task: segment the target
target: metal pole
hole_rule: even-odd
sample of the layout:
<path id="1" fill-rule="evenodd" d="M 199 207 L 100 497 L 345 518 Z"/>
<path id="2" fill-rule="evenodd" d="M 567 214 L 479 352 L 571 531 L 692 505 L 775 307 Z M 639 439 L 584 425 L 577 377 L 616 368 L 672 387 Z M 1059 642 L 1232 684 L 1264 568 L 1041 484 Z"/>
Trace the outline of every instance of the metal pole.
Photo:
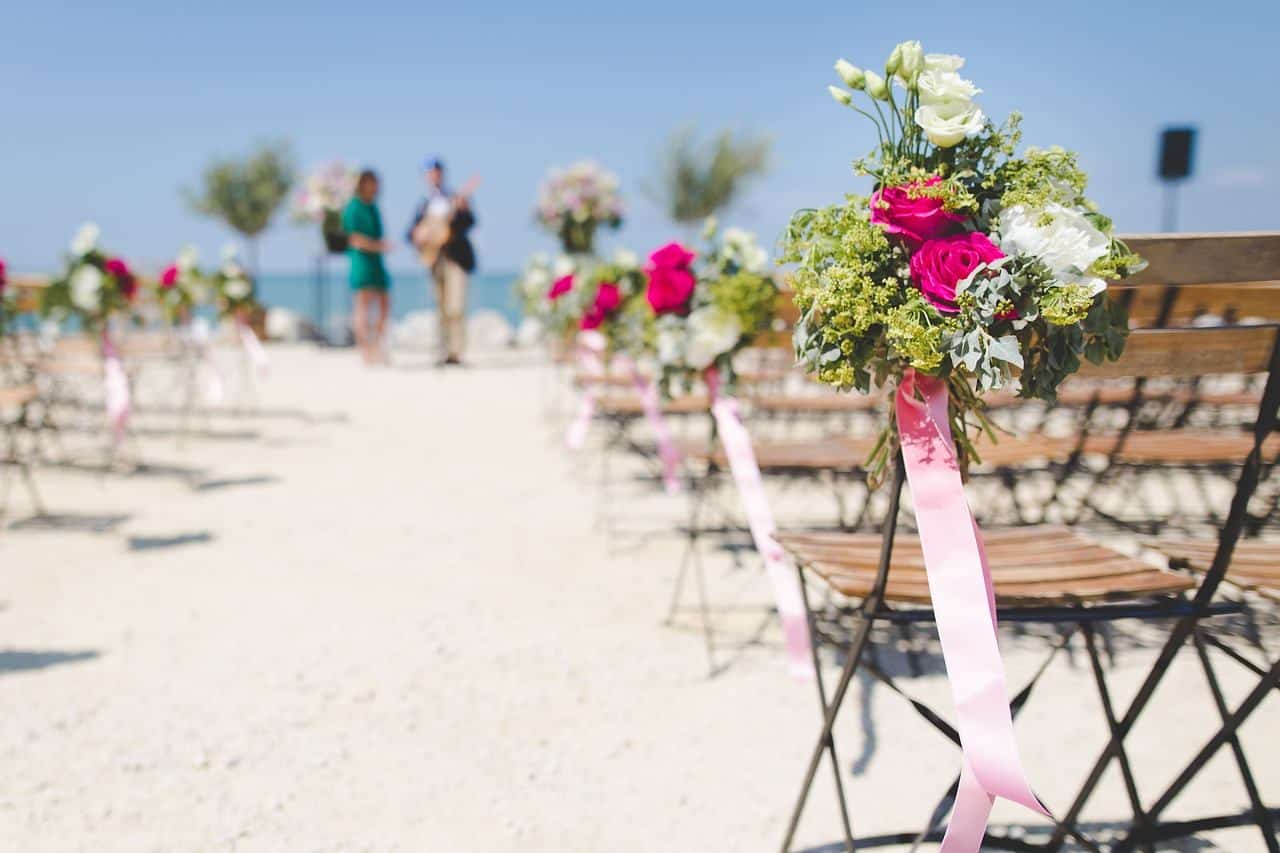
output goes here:
<path id="1" fill-rule="evenodd" d="M 1177 182 L 1173 180 L 1167 180 L 1164 185 L 1162 223 L 1162 232 L 1173 232 L 1177 230 Z"/>

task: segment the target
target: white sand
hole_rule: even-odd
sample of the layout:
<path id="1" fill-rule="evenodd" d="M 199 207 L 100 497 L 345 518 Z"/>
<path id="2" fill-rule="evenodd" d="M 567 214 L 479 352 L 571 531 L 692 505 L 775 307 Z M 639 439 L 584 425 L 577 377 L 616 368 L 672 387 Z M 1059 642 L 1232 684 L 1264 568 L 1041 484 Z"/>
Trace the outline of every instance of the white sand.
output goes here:
<path id="1" fill-rule="evenodd" d="M 763 851 L 776 850 L 819 719 L 813 688 L 785 675 L 774 629 L 711 681 L 698 635 L 661 626 L 682 543 L 668 531 L 684 512 L 683 499 L 645 494 L 633 483 L 618 486 L 613 509 L 631 508 L 626 530 L 608 539 L 597 529 L 594 476 L 566 454 L 545 415 L 551 371 L 502 353 L 467 371 L 439 372 L 420 354 L 391 369 L 364 370 L 349 353 L 277 347 L 261 399 L 269 417 L 214 419 L 209 435 L 178 446 L 170 435 L 143 436 L 144 459 L 196 469 L 187 475 L 107 476 L 49 468 L 40 477 L 50 509 L 67 514 L 128 516 L 110 531 L 19 526 L 0 537 L 0 851 L 604 851 Z M 897 697 L 862 680 L 839 725 L 842 760 L 863 766 L 851 785 L 856 826 L 866 833 L 918 827 L 958 766 L 956 752 Z M 1055 666 L 1018 725 L 1031 776 L 1047 801 L 1060 810 L 1101 746 L 1104 728 L 1083 654 Z M 1143 795 L 1152 798 L 1215 727 L 1215 714 L 1193 655 L 1184 654 L 1131 745 Z M 1272 696 L 1244 731 L 1264 795 L 1280 802 L 1280 704 Z M 1226 750 L 1170 816 L 1244 805 L 1243 791 Z M 709 573 L 718 602 L 765 602 L 769 590 L 754 561 L 737 570 L 723 554 L 712 554 Z M 800 841 L 814 846 L 839 839 L 825 764 Z M 1152 655 L 1124 631 L 1113 679 L 1123 703 Z M 1257 830 L 1245 827 L 1172 849 L 1262 850 Z M 1095 798 L 1090 819 L 1123 820 L 1127 805 L 1114 772 Z M 1005 642 L 1014 684 L 1036 664 L 1040 643 L 1014 639 Z M 929 677 L 904 682 L 923 696 L 941 700 L 947 693 L 934 656 Z M 1234 703 L 1253 682 L 1226 662 L 1220 666 Z M 1000 806 L 995 821 L 1040 823 L 1017 809 Z M 749 613 L 725 626 L 740 633 L 754 623 Z M 812 513 L 830 512 L 824 493 L 814 493 Z M 140 423 L 158 430 L 168 423 L 154 414 Z M 287 411 L 312 413 L 315 423 L 280 415 Z"/>

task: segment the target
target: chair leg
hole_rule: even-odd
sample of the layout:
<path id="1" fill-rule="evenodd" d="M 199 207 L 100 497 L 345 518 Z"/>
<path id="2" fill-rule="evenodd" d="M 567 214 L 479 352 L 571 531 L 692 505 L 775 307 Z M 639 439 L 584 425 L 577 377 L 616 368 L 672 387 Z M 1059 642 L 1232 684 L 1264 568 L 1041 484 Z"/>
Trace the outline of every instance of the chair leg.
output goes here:
<path id="1" fill-rule="evenodd" d="M 882 601 L 882 593 L 865 600 L 860 610 L 859 621 L 854 638 L 848 651 L 845 664 L 830 703 L 823 702 L 823 725 L 818 739 L 811 753 L 799 796 L 791 814 L 782 846 L 783 853 L 790 850 L 819 765 L 830 743 L 830 749 L 834 754 L 834 724 L 867 645 L 874 616 Z M 853 840 L 847 813 L 847 805 L 841 796 L 841 809 L 846 828 L 846 849 L 853 852 L 856 846 Z"/>
<path id="2" fill-rule="evenodd" d="M 1276 830 L 1269 813 L 1262 801 L 1254 778 L 1238 736 L 1233 729 L 1227 740 L 1232 750 L 1255 817 L 1269 853 L 1280 853 L 1280 846 L 1276 839 Z M 1193 636 L 1193 641 L 1215 704 L 1225 727 L 1231 716 L 1209 658 L 1206 645 L 1199 630 Z"/>
<path id="3" fill-rule="evenodd" d="M 1268 693 L 1280 684 L 1280 661 L 1276 661 L 1235 711 L 1226 718 L 1222 727 L 1201 749 L 1192 760 L 1147 811 L 1149 819 L 1155 821 L 1216 753 L 1218 749 L 1230 739 L 1258 706 Z M 1123 851 L 1132 847 L 1132 838 L 1125 838 L 1115 847 L 1115 851 Z"/>
<path id="4" fill-rule="evenodd" d="M 1117 742 L 1116 757 L 1121 769 L 1127 795 L 1133 812 L 1135 832 L 1139 835 L 1143 849 L 1147 853 L 1154 853 L 1154 848 L 1149 838 L 1150 823 L 1142 808 L 1141 801 L 1137 790 L 1135 777 L 1121 737 Z M 1108 686 L 1106 682 L 1094 632 L 1092 626 L 1084 622 L 1081 626 L 1084 637 L 1093 675 L 1108 725 L 1113 738 L 1117 735 L 1118 723 Z"/>

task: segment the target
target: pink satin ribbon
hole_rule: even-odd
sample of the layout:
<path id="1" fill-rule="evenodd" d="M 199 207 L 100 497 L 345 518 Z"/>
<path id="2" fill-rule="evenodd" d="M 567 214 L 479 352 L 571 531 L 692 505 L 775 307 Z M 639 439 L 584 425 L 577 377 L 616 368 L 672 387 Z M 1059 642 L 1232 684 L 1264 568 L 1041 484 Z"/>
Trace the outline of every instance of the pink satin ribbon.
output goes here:
<path id="1" fill-rule="evenodd" d="M 642 375 L 635 364 L 631 362 L 629 366 L 633 384 L 641 398 L 645 417 L 656 438 L 658 454 L 663 466 L 663 477 L 664 487 L 667 494 L 678 494 L 681 490 L 679 471 L 681 455 L 673 440 L 669 426 L 662 414 L 659 394 L 656 383 Z"/>
<path id="2" fill-rule="evenodd" d="M 595 382 L 588 381 L 584 384 L 578 410 L 570 424 L 565 437 L 566 447 L 571 450 L 580 450 L 584 445 L 591 421 L 595 412 L 598 388 Z M 593 331 L 580 332 L 576 344 L 576 354 L 579 367 L 589 379 L 603 375 L 603 367 L 601 357 L 606 345 L 605 336 Z"/>
<path id="3" fill-rule="evenodd" d="M 765 565 L 773 590 L 783 630 L 785 646 L 791 673 L 798 678 L 808 679 L 814 677 L 807 620 L 800 582 L 793 565 L 774 536 L 776 529 L 748 432 L 742 420 L 738 400 L 721 394 L 720 376 L 714 367 L 705 372 L 705 380 L 711 400 L 711 409 L 747 519 L 755 546 Z"/>
<path id="4" fill-rule="evenodd" d="M 907 371 L 896 395 L 896 412 L 904 460 L 911 491 L 938 633 L 955 705 L 964 763 L 952 818 L 940 848 L 943 853 L 972 853 L 979 849 L 995 797 L 1003 797 L 1049 817 L 1049 812 L 1033 793 L 1020 760 L 1014 734 L 1004 670 L 997 643 L 995 594 L 981 536 L 966 499 L 948 414 L 948 391 L 944 381 Z"/>
<path id="5" fill-rule="evenodd" d="M 250 325 L 243 321 L 237 320 L 237 326 L 241 343 L 250 362 L 256 370 L 259 377 L 264 377 L 268 373 L 269 363 L 267 355 L 260 341 Z"/>
<path id="6" fill-rule="evenodd" d="M 127 374 L 107 329 L 102 330 L 102 349 L 104 364 L 104 399 L 107 421 L 112 433 L 114 442 L 118 444 L 124 438 L 131 410 L 131 397 Z"/>

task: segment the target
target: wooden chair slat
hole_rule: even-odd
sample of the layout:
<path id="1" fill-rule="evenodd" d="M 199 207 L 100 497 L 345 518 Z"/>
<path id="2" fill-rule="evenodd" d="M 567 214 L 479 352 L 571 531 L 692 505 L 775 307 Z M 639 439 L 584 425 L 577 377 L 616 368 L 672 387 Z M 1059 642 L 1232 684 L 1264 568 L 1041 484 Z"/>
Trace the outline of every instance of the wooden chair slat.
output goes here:
<path id="1" fill-rule="evenodd" d="M 1135 330 L 1130 333 L 1124 352 L 1119 360 L 1096 365 L 1085 361 L 1076 377 L 1086 379 L 1109 379 L 1129 377 L 1157 377 L 1190 378 L 1213 374 L 1247 374 L 1263 372 L 1268 369 L 1276 338 L 1276 327 L 1271 325 L 1227 327 Z"/>
<path id="2" fill-rule="evenodd" d="M 1148 268 L 1123 282 L 1126 286 L 1173 285 L 1200 285 L 1271 281 L 1280 278 L 1280 232 L 1239 232 L 1220 234 L 1179 234 L 1135 235 L 1122 237 L 1129 247 L 1148 261 Z"/>

